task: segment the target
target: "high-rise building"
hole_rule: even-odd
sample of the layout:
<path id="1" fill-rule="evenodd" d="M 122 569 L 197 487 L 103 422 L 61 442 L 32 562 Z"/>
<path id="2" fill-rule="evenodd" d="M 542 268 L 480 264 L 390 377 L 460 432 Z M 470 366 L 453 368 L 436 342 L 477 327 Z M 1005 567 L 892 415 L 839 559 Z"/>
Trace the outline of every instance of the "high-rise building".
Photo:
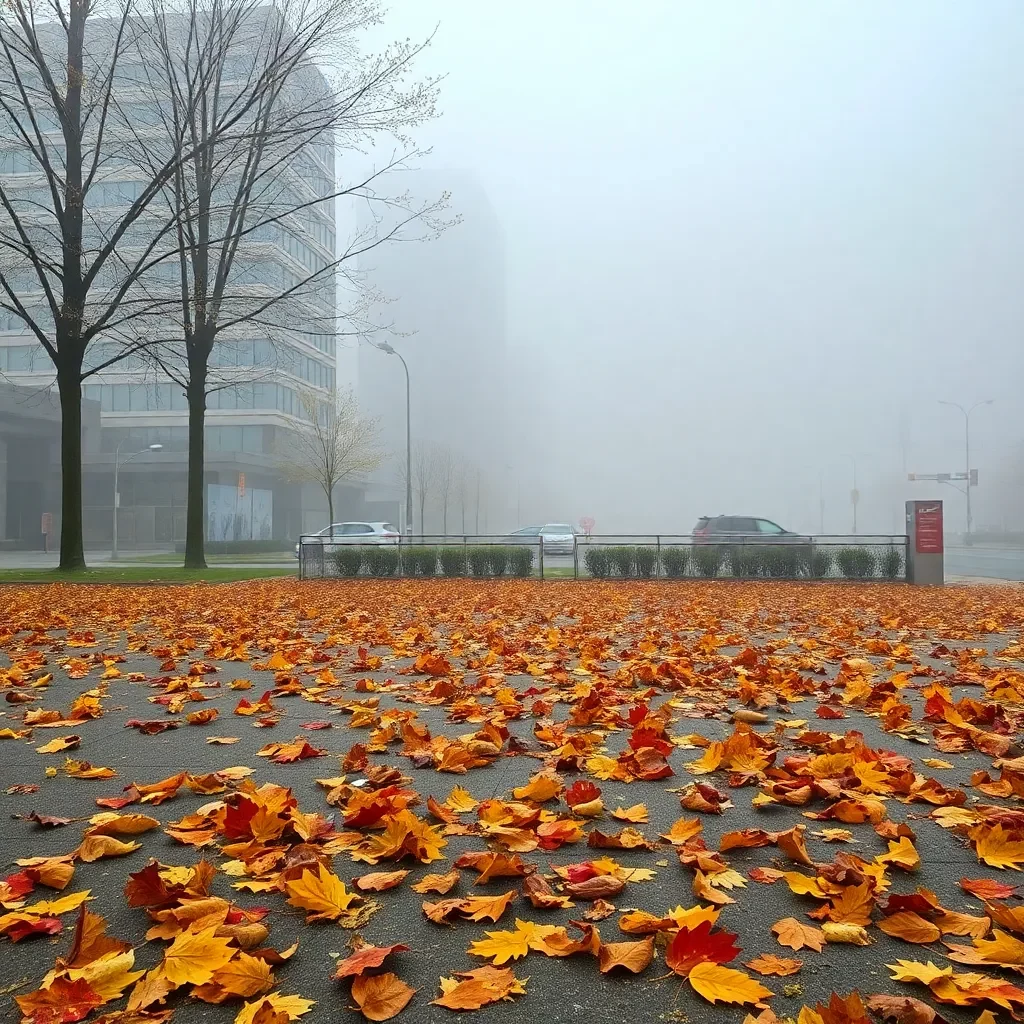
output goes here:
<path id="1" fill-rule="evenodd" d="M 280 539 L 324 526 L 327 502 L 313 485 L 293 483 L 281 469 L 287 432 L 302 429 L 304 412 L 299 393 L 307 389 L 326 397 L 335 389 L 337 339 L 333 328 L 337 310 L 333 272 L 321 287 L 303 292 L 302 308 L 275 323 L 238 324 L 220 335 L 211 361 L 223 384 L 209 394 L 206 421 L 206 518 L 208 539 Z M 143 353 L 120 360 L 87 379 L 82 391 L 101 406 L 100 452 L 87 459 L 84 477 L 85 543 L 100 546 L 111 538 L 114 461 L 126 463 L 119 476 L 121 545 L 168 544 L 184 539 L 187 409 L 183 390 Z M 335 192 L 334 140 L 326 133 L 294 154 L 278 176 L 290 207 L 304 204 L 301 211 L 253 230 L 242 242 L 231 281 L 233 292 L 255 297 L 279 294 L 334 262 L 336 251 L 335 200 L 316 201 Z M 90 232 L 99 237 L 143 188 L 148 177 L 113 147 L 85 199 L 85 213 Z M 0 371 L 13 383 L 45 389 L 55 378 L 50 359 L 17 316 L 0 313 Z M 0 181 L 17 203 L 46 202 L 45 182 L 36 162 L 12 134 L 0 133 Z M 116 98 L 122 112 L 134 125 L 158 125 L 160 96 L 154 102 L 152 70 L 125 55 L 118 67 Z M 31 267 L 8 274 L 26 307 L 43 306 L 42 290 Z M 130 261 L 138 247 L 148 243 L 146 219 L 142 217 L 121 243 L 117 256 Z M 117 353 L 117 342 L 99 339 L 89 347 L 86 366 L 98 366 Z M 362 511 L 360 488 L 351 486 L 338 495 L 334 507 L 354 517 Z M 173 290 L 179 269 L 173 257 L 148 276 Z M 250 74 L 253 56 L 240 53 L 233 59 L 240 75 Z M 43 122 L 60 151 L 58 124 Z"/>
<path id="2" fill-rule="evenodd" d="M 402 354 L 409 367 L 414 452 L 434 448 L 450 454 L 457 466 L 449 497 L 448 532 L 463 532 L 462 508 L 466 508 L 466 530 L 486 531 L 489 502 L 503 485 L 505 456 L 506 326 L 505 244 L 502 226 L 484 189 L 471 174 L 458 171 L 414 170 L 388 175 L 386 188 L 424 202 L 450 192 L 450 205 L 442 216 L 452 223 L 436 238 L 383 245 L 366 252 L 360 261 L 361 275 L 383 298 L 373 317 L 383 329 L 360 345 L 358 357 L 358 392 L 363 412 L 379 419 L 384 445 L 391 457 L 376 478 L 382 492 L 387 490 L 395 501 L 404 503 L 405 429 L 405 376 L 398 360 L 373 346 L 386 341 Z M 436 532 L 442 528 L 441 485 L 436 481 L 428 490 L 424 523 L 419 522 L 419 498 L 414 494 L 414 532 Z M 418 488 L 417 471 L 413 469 L 414 492 Z"/>

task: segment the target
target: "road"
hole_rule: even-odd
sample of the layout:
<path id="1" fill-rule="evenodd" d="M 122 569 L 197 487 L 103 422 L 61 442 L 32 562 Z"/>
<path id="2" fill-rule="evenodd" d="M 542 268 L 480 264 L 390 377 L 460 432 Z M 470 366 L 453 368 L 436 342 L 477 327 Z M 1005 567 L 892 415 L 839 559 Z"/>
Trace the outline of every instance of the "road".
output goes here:
<path id="1" fill-rule="evenodd" d="M 1024 548 L 995 547 L 985 546 L 973 546 L 969 547 L 948 547 L 945 556 L 945 572 L 947 577 L 956 576 L 981 577 L 1017 581 L 1024 581 Z"/>

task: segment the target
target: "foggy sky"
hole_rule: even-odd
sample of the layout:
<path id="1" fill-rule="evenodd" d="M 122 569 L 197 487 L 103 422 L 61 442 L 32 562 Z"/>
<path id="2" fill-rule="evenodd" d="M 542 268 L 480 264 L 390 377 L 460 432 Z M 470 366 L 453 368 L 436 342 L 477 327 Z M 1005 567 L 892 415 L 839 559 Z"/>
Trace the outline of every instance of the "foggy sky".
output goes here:
<path id="1" fill-rule="evenodd" d="M 470 171 L 485 189 L 505 229 L 511 425 L 508 457 L 520 476 L 524 522 L 593 516 L 600 530 L 689 531 L 699 514 L 763 514 L 795 530 L 818 530 L 821 479 L 827 532 L 849 531 L 853 455 L 861 491 L 860 530 L 901 531 L 903 497 L 946 497 L 950 518 L 962 523 L 962 496 L 904 483 L 905 472 L 962 470 L 963 417 L 936 402 L 996 399 L 972 417 L 972 444 L 983 483 L 974 494 L 977 528 L 1004 514 L 991 481 L 1019 456 L 1024 427 L 1019 409 L 1024 251 L 1024 6 L 1019 1 L 727 2 L 552 0 L 483 5 L 465 0 L 393 0 L 386 37 L 437 35 L 419 68 L 445 74 L 439 118 L 416 135 L 434 150 L 422 166 Z"/>

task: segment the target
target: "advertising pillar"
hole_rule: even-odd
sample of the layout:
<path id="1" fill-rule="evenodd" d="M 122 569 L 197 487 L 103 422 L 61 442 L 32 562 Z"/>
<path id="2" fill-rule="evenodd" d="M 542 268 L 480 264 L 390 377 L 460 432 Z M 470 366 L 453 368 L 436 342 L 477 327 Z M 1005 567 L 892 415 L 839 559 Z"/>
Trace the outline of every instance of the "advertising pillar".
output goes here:
<path id="1" fill-rule="evenodd" d="M 907 581 L 912 584 L 942 586 L 944 581 L 943 504 L 941 500 L 922 501 L 912 500 L 906 502 L 906 526 L 908 538 L 907 567 Z"/>

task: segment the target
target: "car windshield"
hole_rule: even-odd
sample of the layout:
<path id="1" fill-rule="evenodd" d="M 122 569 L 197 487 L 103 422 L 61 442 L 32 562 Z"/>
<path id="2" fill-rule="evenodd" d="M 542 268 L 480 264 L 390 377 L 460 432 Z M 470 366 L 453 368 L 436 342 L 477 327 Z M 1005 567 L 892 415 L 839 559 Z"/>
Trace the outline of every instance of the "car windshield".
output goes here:
<path id="1" fill-rule="evenodd" d="M 532 526 L 515 531 L 513 535 L 536 536 L 540 534 L 542 527 Z"/>
<path id="2" fill-rule="evenodd" d="M 550 524 L 545 527 L 543 532 L 550 534 L 572 534 L 572 528 L 567 524 Z"/>

